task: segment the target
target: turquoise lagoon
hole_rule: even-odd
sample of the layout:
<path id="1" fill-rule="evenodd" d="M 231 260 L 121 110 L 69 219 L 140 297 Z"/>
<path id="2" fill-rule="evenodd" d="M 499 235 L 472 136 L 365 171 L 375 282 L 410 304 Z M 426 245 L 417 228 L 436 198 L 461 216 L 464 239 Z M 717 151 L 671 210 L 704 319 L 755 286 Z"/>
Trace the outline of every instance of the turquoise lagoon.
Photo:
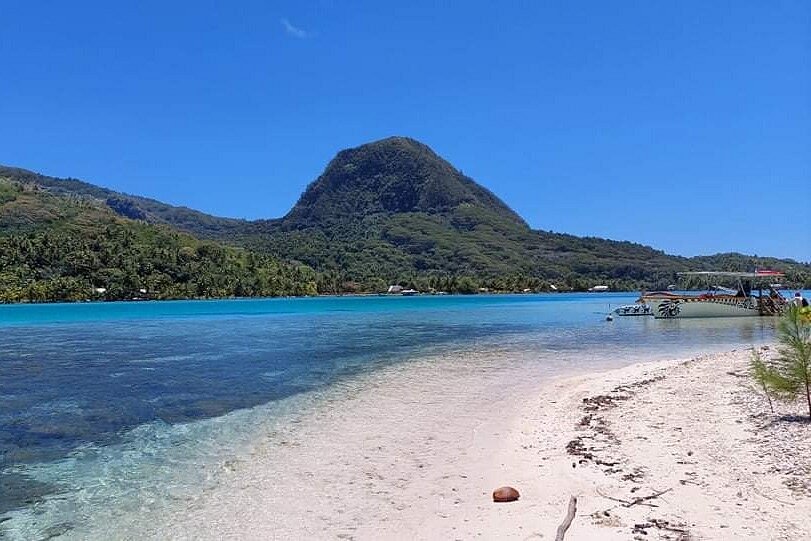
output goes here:
<path id="1" fill-rule="evenodd" d="M 542 379 L 550 376 L 609 368 L 646 360 L 684 357 L 760 344 L 773 340 L 774 321 L 765 317 L 704 320 L 656 320 L 646 317 L 604 318 L 610 308 L 635 301 L 635 294 L 558 294 L 398 297 L 340 297 L 244 300 L 71 304 L 0 306 L 0 533 L 12 538 L 83 537 L 120 517 L 156 513 L 217 482 L 216 467 L 247 451 L 260 427 L 294 431 L 297 414 L 322 407 L 340 407 L 341 398 L 364 392 L 364 375 L 425 358 L 451 359 L 453 370 L 481 370 L 476 359 L 489 358 L 488 368 L 509 378 Z"/>

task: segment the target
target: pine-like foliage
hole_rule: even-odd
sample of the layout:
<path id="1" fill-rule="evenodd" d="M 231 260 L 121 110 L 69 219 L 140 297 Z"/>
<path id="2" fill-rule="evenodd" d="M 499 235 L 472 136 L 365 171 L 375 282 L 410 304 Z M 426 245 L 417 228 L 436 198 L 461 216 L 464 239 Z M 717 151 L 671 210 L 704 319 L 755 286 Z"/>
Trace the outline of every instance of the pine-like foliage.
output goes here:
<path id="1" fill-rule="evenodd" d="M 803 395 L 806 399 L 809 417 L 811 417 L 811 313 L 805 308 L 792 307 L 779 321 L 778 328 L 779 355 L 768 364 L 757 352 L 752 358 L 752 373 L 754 378 L 767 392 L 783 398 L 794 399 Z"/>

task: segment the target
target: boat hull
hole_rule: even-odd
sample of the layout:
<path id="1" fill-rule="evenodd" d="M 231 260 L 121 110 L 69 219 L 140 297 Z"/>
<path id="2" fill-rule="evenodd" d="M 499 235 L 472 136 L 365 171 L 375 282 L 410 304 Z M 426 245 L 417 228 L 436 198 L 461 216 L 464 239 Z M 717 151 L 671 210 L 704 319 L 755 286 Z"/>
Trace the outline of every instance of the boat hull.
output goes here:
<path id="1" fill-rule="evenodd" d="M 645 301 L 651 306 L 654 317 L 658 319 L 693 318 L 734 317 L 756 317 L 761 315 L 757 301 L 751 298 L 724 296 L 719 296 L 707 298 L 691 297 L 674 297 L 664 298 L 650 298 Z"/>
<path id="2" fill-rule="evenodd" d="M 653 311 L 650 305 L 646 304 L 635 304 L 633 305 L 627 305 L 621 306 L 615 309 L 613 313 L 619 316 L 649 316 L 653 315 Z"/>

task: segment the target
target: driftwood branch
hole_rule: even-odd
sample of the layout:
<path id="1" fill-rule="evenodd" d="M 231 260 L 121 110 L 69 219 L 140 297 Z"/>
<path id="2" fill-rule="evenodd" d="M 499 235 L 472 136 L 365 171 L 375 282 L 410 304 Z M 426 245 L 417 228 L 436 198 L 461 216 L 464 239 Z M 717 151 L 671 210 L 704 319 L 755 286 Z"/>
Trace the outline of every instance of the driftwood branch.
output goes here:
<path id="1" fill-rule="evenodd" d="M 682 527 L 672 526 L 667 523 L 667 521 L 662 521 L 656 520 L 652 523 L 659 529 L 660 529 L 676 533 L 684 534 L 688 534 L 688 530 Z"/>
<path id="2" fill-rule="evenodd" d="M 597 492 L 601 497 L 620 503 L 627 508 L 636 505 L 643 505 L 651 507 L 659 507 L 655 505 L 647 502 L 660 496 L 672 490 L 672 488 L 667 489 L 662 491 L 658 491 L 648 496 L 638 497 L 631 500 L 626 500 L 607 495 L 601 492 L 598 487 Z"/>
<path id="3" fill-rule="evenodd" d="M 575 516 L 576 512 L 577 498 L 573 495 L 570 497 L 567 514 L 562 523 L 558 526 L 556 534 L 555 541 L 563 541 L 564 537 L 572 522 Z"/>
<path id="4" fill-rule="evenodd" d="M 649 496 L 638 497 L 631 501 L 624 504 L 625 507 L 631 507 L 638 504 L 645 502 L 649 500 L 657 498 L 666 493 L 672 490 L 672 487 L 664 490 L 655 492 Z"/>
<path id="5" fill-rule="evenodd" d="M 659 530 L 663 530 L 680 534 L 679 539 L 689 539 L 689 531 L 680 524 L 676 525 L 671 525 L 668 520 L 656 519 L 652 519 L 648 522 L 635 524 L 632 533 L 639 533 L 647 535 L 647 529 L 654 527 Z"/>
<path id="6" fill-rule="evenodd" d="M 757 494 L 764 498 L 781 503 L 781 504 L 790 505 L 794 506 L 794 503 L 786 501 L 776 498 L 769 496 L 763 493 L 756 488 L 753 488 L 753 491 Z"/>
<path id="7" fill-rule="evenodd" d="M 630 503 L 626 500 L 625 500 L 611 496 L 604 494 L 598 487 L 596 490 L 597 494 L 606 499 L 607 499 L 620 503 L 625 504 Z"/>

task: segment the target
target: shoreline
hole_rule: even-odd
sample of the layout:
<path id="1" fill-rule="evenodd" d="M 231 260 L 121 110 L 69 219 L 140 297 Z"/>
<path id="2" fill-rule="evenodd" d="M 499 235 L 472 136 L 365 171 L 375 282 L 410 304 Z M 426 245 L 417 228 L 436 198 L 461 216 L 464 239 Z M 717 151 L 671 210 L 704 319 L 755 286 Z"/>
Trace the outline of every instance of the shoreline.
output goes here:
<path id="1" fill-rule="evenodd" d="M 621 296 L 638 294 L 642 291 L 638 289 L 631 289 L 625 290 L 616 289 L 605 291 L 574 290 L 544 291 L 494 291 L 465 293 L 461 292 L 442 292 L 438 293 L 422 292 L 412 295 L 405 295 L 398 293 L 375 292 L 355 293 L 322 293 L 311 295 L 246 296 L 200 297 L 142 298 L 61 300 L 0 302 L 0 306 L 37 306 L 70 305 L 137 304 L 145 303 L 227 301 L 255 301 L 303 299 L 321 299 L 365 298 L 438 297 L 513 296 L 537 296 L 544 295 L 553 296 L 569 294 L 580 294 Z"/>
<path id="2" fill-rule="evenodd" d="M 351 378 L 305 401 L 311 406 L 290 409 L 282 418 L 263 408 L 212 420 L 185 435 L 192 425 L 154 436 L 161 440 L 174 433 L 178 447 L 166 465 L 197 468 L 188 479 L 178 470 L 169 483 L 144 493 L 139 501 L 117 500 L 96 491 L 90 478 L 87 496 L 101 498 L 81 512 L 89 521 L 73 529 L 61 521 L 41 531 L 36 513 L 5 524 L 9 538 L 25 538 L 24 531 L 59 532 L 64 539 L 278 539 L 553 539 L 572 495 L 578 499 L 576 515 L 564 539 L 811 539 L 811 422 L 802 416 L 803 406 L 777 403 L 772 414 L 765 397 L 753 387 L 747 373 L 750 348 L 672 360 L 652 360 L 630 364 L 630 353 L 582 371 L 539 370 L 532 356 L 518 362 L 511 350 L 423 357 Z M 522 494 L 518 502 L 494 504 L 491 491 L 507 484 Z M 104 462 L 113 471 L 132 473 L 126 463 L 116 463 L 114 451 Z M 773 346 L 761 346 L 765 356 L 774 353 Z"/>
<path id="3" fill-rule="evenodd" d="M 565 539 L 640 539 L 653 533 L 659 539 L 797 539 L 811 536 L 811 481 L 811 438 L 807 423 L 787 421 L 791 406 L 770 415 L 765 397 L 749 389 L 746 374 L 749 349 L 684 359 L 648 362 L 576 376 L 557 376 L 522 389 L 530 394 L 481 405 L 487 412 L 469 412 L 469 397 L 446 398 L 438 394 L 433 404 L 419 402 L 427 397 L 405 397 L 414 402 L 394 412 L 383 406 L 374 414 L 376 395 L 356 398 L 366 404 L 310 420 L 309 434 L 288 433 L 283 440 L 258 446 L 247 460 L 233 465 L 221 484 L 148 535 L 178 539 L 303 537 L 315 539 L 454 539 L 489 538 L 552 539 L 572 494 L 578 498 L 577 513 Z M 502 484 L 516 487 L 522 495 L 517 503 L 493 504 L 490 492 Z M 476 391 L 481 401 L 498 385 Z M 440 417 L 424 417 L 436 408 L 442 409 Z M 284 464 L 287 471 L 273 471 L 275 463 Z M 368 416 L 358 428 L 358 412 Z"/>
<path id="4" fill-rule="evenodd" d="M 548 452 L 550 464 L 542 468 L 542 477 L 550 475 L 579 499 L 578 514 L 566 539 L 643 539 L 650 534 L 659 539 L 799 539 L 811 537 L 811 479 L 811 433 L 806 419 L 793 417 L 803 412 L 802 405 L 776 404 L 775 414 L 770 413 L 766 397 L 755 389 L 748 375 L 749 348 L 683 360 L 639 364 L 584 378 L 582 384 L 564 392 L 569 408 L 564 414 L 570 427 Z M 546 498 L 550 513 L 557 509 L 560 521 L 565 507 L 565 497 Z M 541 522 L 543 532 L 554 532 L 554 520 Z M 540 437 L 555 423 L 550 420 L 533 434 Z M 560 384 L 568 388 L 573 382 L 567 379 Z M 565 454 L 559 447 L 567 439 Z M 764 354 L 774 350 L 768 345 Z"/>
<path id="5" fill-rule="evenodd" d="M 99 325 L 79 314 L 63 324 L 11 329 L 3 335 L 14 366 L 38 372 L 10 372 L 30 424 L 42 434 L 74 432 L 54 459 L 17 456 L 14 468 L 33 491 L 44 482 L 46 493 L 10 512 L 0 528 L 21 538 L 38 538 L 69 530 L 64 539 L 125 538 L 238 535 L 241 524 L 259 529 L 266 537 L 289 531 L 311 538 L 379 537 L 378 533 L 406 532 L 425 539 L 424 525 L 451 534 L 454 527 L 477 531 L 486 526 L 463 523 L 469 512 L 485 515 L 477 506 L 489 501 L 494 487 L 521 480 L 520 457 L 510 453 L 525 443 L 516 438 L 524 410 L 543 396 L 551 379 L 566 374 L 582 375 L 636 362 L 727 350 L 743 343 L 765 343 L 773 338 L 773 322 L 749 318 L 697 322 L 623 318 L 610 324 L 590 313 L 606 303 L 580 299 L 534 304 L 508 298 L 422 299 L 430 303 L 394 302 L 398 309 L 377 309 L 397 299 L 341 301 L 288 302 L 272 315 L 265 306 L 223 302 L 199 310 L 143 311 L 143 324 L 132 324 L 134 308 L 122 306 L 111 312 L 64 310 L 100 319 Z M 30 439 L 31 452 L 49 451 L 53 438 Z M 55 402 L 48 392 L 62 388 L 66 391 Z M 64 312 L 48 310 L 47 318 L 61 318 Z M 114 434 L 109 446 L 96 435 Z M 18 414 L 6 406 L 6 421 Z M 144 423 L 127 422 L 142 413 Z M 440 524 L 429 523 L 436 513 Z"/>

